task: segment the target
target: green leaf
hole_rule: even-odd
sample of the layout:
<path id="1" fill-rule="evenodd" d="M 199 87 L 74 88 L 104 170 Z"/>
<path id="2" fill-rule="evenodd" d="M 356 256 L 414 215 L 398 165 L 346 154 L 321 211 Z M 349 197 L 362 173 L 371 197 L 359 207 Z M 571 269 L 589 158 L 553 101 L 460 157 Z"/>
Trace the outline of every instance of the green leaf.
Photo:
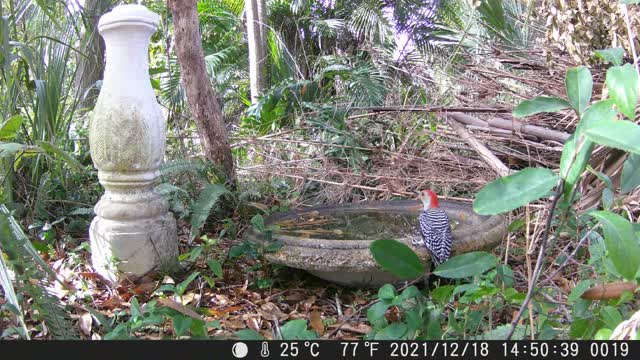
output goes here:
<path id="1" fill-rule="evenodd" d="M 253 216 L 251 220 L 251 223 L 255 229 L 256 230 L 259 232 L 263 232 L 265 229 L 264 220 L 262 216 L 258 214 L 254 216 Z"/>
<path id="2" fill-rule="evenodd" d="M 591 98 L 593 83 L 590 71 L 585 66 L 578 66 L 580 67 L 571 68 L 566 72 L 565 82 L 566 92 L 572 107 L 580 114 L 582 114 L 588 105 Z"/>
<path id="3" fill-rule="evenodd" d="M 621 183 L 620 187 L 623 194 L 633 191 L 636 187 L 640 185 L 640 154 L 630 154 L 624 164 L 621 177 Z"/>
<path id="4" fill-rule="evenodd" d="M 622 63 L 624 52 L 624 48 L 607 48 L 609 49 L 596 50 L 595 54 L 597 58 L 599 58 L 616 66 L 622 65 Z M 636 1 L 640 1 L 640 0 L 633 0 Z"/>
<path id="5" fill-rule="evenodd" d="M 623 66 L 617 66 L 609 68 L 606 75 L 606 84 L 608 88 L 610 96 L 613 100 L 621 112 L 627 117 L 632 120 L 635 118 L 635 113 L 638 94 L 638 74 L 634 66 L 630 64 L 626 64 Z"/>
<path id="6" fill-rule="evenodd" d="M 403 337 L 407 334 L 408 328 L 406 324 L 396 322 L 389 325 L 380 331 L 375 334 L 374 340 L 400 340 L 405 338 Z"/>
<path id="7" fill-rule="evenodd" d="M 476 213 L 482 215 L 492 215 L 507 212 L 527 204 L 532 201 L 548 196 L 550 192 L 558 182 L 558 176 L 551 170 L 544 168 L 525 168 L 517 173 L 498 179 L 486 185 L 477 195 L 473 203 L 473 208 Z"/>
<path id="8" fill-rule="evenodd" d="M 402 279 L 407 280 L 415 279 L 423 275 L 425 271 L 425 267 L 420 258 L 416 255 L 414 251 L 406 245 L 395 240 L 384 239 L 373 241 L 370 246 L 370 250 L 373 257 L 377 264 L 385 270 Z"/>
<path id="9" fill-rule="evenodd" d="M 628 220 L 616 214 L 605 211 L 596 211 L 589 214 L 594 217 L 603 225 L 605 244 L 609 255 L 617 271 L 626 279 L 633 280 L 640 266 L 640 245 L 634 231 L 633 226 Z"/>
<path id="10" fill-rule="evenodd" d="M 391 300 L 396 296 L 396 290 L 394 286 L 390 284 L 385 284 L 380 288 L 378 292 L 378 296 L 380 299 Z"/>
<path id="11" fill-rule="evenodd" d="M 0 125 L 0 140 L 12 139 L 17 136 L 17 133 L 21 126 L 24 119 L 24 117 L 20 115 L 14 115 L 8 119 L 4 123 Z"/>
<path id="12" fill-rule="evenodd" d="M 216 277 L 221 278 L 223 277 L 223 272 L 222 267 L 219 261 L 213 259 L 209 259 L 208 261 L 207 259 L 207 264 Z"/>
<path id="13" fill-rule="evenodd" d="M 185 334 L 186 330 L 190 328 L 193 319 L 191 317 L 185 316 L 181 314 L 176 314 L 176 315 L 172 317 L 172 321 L 174 332 L 177 338 Z"/>
<path id="14" fill-rule="evenodd" d="M 618 324 L 620 324 L 623 320 L 622 316 L 616 308 L 612 306 L 604 306 L 600 312 L 600 316 L 607 327 L 612 329 L 616 328 Z"/>
<path id="15" fill-rule="evenodd" d="M 565 196 L 568 200 L 570 195 L 585 169 L 594 146 L 593 143 L 582 136 L 579 137 L 580 140 L 576 140 L 576 134 L 572 134 L 565 142 L 561 158 L 560 167 L 560 175 L 565 181 L 565 186 L 564 190 Z"/>
<path id="16" fill-rule="evenodd" d="M 584 279 L 586 280 L 582 280 L 572 289 L 570 294 L 569 294 L 567 302 L 571 305 L 573 304 L 580 299 L 580 297 L 585 291 L 589 289 L 594 282 L 592 279 Z"/>
<path id="17" fill-rule="evenodd" d="M 200 234 L 200 230 L 207 219 L 211 210 L 221 196 L 230 192 L 223 186 L 218 184 L 210 184 L 204 189 L 195 203 L 193 204 L 192 209 L 191 226 L 192 226 L 190 239 L 192 240 Z"/>
<path id="18" fill-rule="evenodd" d="M 176 293 L 180 296 L 182 296 L 190 283 L 197 278 L 200 274 L 199 272 L 194 272 L 185 280 L 176 286 Z"/>
<path id="19" fill-rule="evenodd" d="M 490 269 L 496 266 L 497 260 L 495 256 L 485 252 L 472 252 L 464 254 L 451 258 L 438 266 L 432 273 L 436 275 L 445 278 L 461 279 L 481 274 Z"/>
<path id="20" fill-rule="evenodd" d="M 640 142 L 637 140 L 640 139 L 640 127 L 631 121 L 623 120 L 605 120 L 591 124 L 583 130 L 588 139 L 596 143 L 633 153 L 640 154 Z"/>
<path id="21" fill-rule="evenodd" d="M 234 335 L 240 340 L 244 340 L 246 341 L 253 340 L 264 340 L 264 337 L 254 330 L 250 329 L 245 329 L 237 331 Z"/>
<path id="22" fill-rule="evenodd" d="M 63 160 L 72 170 L 77 171 L 81 171 L 83 168 L 82 164 L 78 161 L 70 154 L 66 151 L 62 150 L 52 143 L 45 141 L 36 141 L 36 145 L 37 145 L 53 157 L 59 160 Z"/>
<path id="23" fill-rule="evenodd" d="M 408 287 L 404 290 L 400 296 L 401 299 L 406 301 L 406 300 L 420 296 L 421 294 L 417 287 L 412 285 Z"/>
<path id="24" fill-rule="evenodd" d="M 517 118 L 525 117 L 544 112 L 554 112 L 566 109 L 572 107 L 569 103 L 563 99 L 550 97 L 537 97 L 532 99 L 521 102 L 513 111 L 512 115 Z"/>
<path id="25" fill-rule="evenodd" d="M 390 302 L 380 301 L 370 307 L 367 311 L 367 318 L 371 324 L 383 317 L 386 312 L 387 309 L 392 305 Z"/>
<path id="26" fill-rule="evenodd" d="M 454 290 L 456 286 L 454 285 L 443 285 L 431 290 L 430 294 L 433 300 L 439 303 L 448 303 L 448 301 Z"/>
<path id="27" fill-rule="evenodd" d="M 302 319 L 298 319 L 289 321 L 281 327 L 282 340 L 293 340 L 298 339 L 298 335 L 302 333 L 307 330 L 307 321 Z"/>
<path id="28" fill-rule="evenodd" d="M 605 328 L 601 328 L 596 332 L 594 336 L 594 340 L 609 340 L 613 332 L 611 329 Z M 639 1 L 640 1 L 640 0 L 636 0 Z"/>

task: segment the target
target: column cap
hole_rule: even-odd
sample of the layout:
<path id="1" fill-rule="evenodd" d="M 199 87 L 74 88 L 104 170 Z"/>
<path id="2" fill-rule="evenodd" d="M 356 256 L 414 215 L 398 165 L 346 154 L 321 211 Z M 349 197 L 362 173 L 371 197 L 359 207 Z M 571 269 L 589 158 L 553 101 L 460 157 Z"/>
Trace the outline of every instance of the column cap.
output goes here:
<path id="1" fill-rule="evenodd" d="M 139 25 L 146 26 L 153 29 L 155 31 L 160 21 L 160 16 L 142 5 L 130 4 L 128 5 L 120 5 L 116 7 L 111 11 L 102 16 L 99 21 L 98 28 L 100 33 L 108 29 L 125 25 Z"/>

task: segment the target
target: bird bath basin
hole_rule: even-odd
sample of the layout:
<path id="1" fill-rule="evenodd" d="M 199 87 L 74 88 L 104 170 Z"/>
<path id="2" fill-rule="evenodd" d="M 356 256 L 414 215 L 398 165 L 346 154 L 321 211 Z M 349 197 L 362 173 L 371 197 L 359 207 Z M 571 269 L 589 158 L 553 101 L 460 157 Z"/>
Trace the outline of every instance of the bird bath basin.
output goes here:
<path id="1" fill-rule="evenodd" d="M 273 214 L 265 219 L 265 226 L 278 226 L 273 233 L 271 241 L 280 241 L 283 245 L 278 251 L 265 254 L 266 259 L 271 262 L 305 270 L 318 277 L 344 286 L 365 287 L 376 287 L 386 283 L 400 282 L 398 278 L 384 271 L 376 264 L 369 251 L 370 242 L 379 239 L 394 239 L 409 245 L 425 261 L 430 261 L 429 255 L 425 248 L 411 245 L 411 240 L 415 237 L 420 237 L 417 227 L 417 217 L 423 207 L 417 200 L 394 200 L 392 201 L 359 203 L 335 206 L 320 206 L 298 211 L 285 212 Z M 441 200 L 440 205 L 448 214 L 451 221 L 454 238 L 453 249 L 454 255 L 468 252 L 492 249 L 500 243 L 506 231 L 505 219 L 501 216 L 481 216 L 474 213 L 469 203 Z M 265 242 L 264 236 L 252 230 L 247 233 L 248 240 L 256 242 Z"/>

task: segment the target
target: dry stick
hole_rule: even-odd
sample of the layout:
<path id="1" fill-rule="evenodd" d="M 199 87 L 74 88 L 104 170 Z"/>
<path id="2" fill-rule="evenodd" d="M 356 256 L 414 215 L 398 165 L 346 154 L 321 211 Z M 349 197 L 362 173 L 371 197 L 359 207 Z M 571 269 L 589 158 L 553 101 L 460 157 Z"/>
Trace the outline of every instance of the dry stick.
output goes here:
<path id="1" fill-rule="evenodd" d="M 491 127 L 505 130 L 509 130 L 513 132 L 519 132 L 523 134 L 535 136 L 547 140 L 553 140 L 564 144 L 571 134 L 564 132 L 555 130 L 535 125 L 526 124 L 518 120 L 509 120 L 497 118 L 492 118 L 485 120 L 478 119 L 472 116 L 460 113 L 453 113 L 448 114 L 457 121 L 466 125 L 472 125 L 482 127 L 491 130 Z"/>
<path id="2" fill-rule="evenodd" d="M 364 107 L 353 107 L 349 108 L 349 111 L 354 111 L 358 110 L 376 112 L 441 112 L 446 111 L 451 112 L 474 113 L 507 113 L 511 112 L 511 109 L 504 108 L 482 107 L 454 107 L 438 106 L 434 107 L 428 106 L 368 106 Z"/>
<path id="3" fill-rule="evenodd" d="M 461 138 L 467 142 L 494 171 L 500 176 L 507 176 L 510 172 L 509 168 L 499 159 L 485 146 L 473 136 L 470 132 L 465 129 L 465 127 L 452 118 L 445 116 L 449 124 L 458 134 Z"/>
<path id="4" fill-rule="evenodd" d="M 552 220 L 558 202 L 563 192 L 563 181 L 560 181 L 556 188 L 553 201 L 550 206 L 549 216 L 548 216 L 543 234 L 542 241 L 538 256 L 537 261 L 530 284 L 529 285 L 526 297 L 516 316 L 511 323 L 511 327 L 507 335 L 506 340 L 510 340 L 516 328 L 519 321 L 532 298 L 537 280 L 542 268 L 543 259 L 545 254 Z"/>
<path id="5" fill-rule="evenodd" d="M 626 26 L 627 31 L 631 49 L 634 60 L 634 66 L 636 69 L 636 71 L 640 73 L 640 71 L 638 68 L 639 64 L 638 63 L 638 56 L 636 52 L 633 35 L 632 32 L 631 24 L 629 18 L 628 10 L 626 4 L 618 4 L 621 8 L 624 15 Z"/>

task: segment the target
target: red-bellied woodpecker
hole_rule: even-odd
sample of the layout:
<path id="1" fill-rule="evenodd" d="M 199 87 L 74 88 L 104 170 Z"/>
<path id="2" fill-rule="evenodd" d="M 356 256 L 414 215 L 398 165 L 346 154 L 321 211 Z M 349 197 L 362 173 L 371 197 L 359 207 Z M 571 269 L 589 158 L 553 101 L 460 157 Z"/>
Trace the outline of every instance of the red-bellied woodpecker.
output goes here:
<path id="1" fill-rule="evenodd" d="M 448 259 L 451 254 L 453 238 L 450 222 L 446 212 L 440 208 L 437 196 L 432 190 L 424 190 L 419 193 L 418 198 L 424 204 L 424 209 L 418 217 L 419 229 L 422 236 L 422 241 L 418 239 L 413 240 L 413 244 L 425 246 L 429 252 L 432 260 L 433 266 L 437 266 Z"/>

